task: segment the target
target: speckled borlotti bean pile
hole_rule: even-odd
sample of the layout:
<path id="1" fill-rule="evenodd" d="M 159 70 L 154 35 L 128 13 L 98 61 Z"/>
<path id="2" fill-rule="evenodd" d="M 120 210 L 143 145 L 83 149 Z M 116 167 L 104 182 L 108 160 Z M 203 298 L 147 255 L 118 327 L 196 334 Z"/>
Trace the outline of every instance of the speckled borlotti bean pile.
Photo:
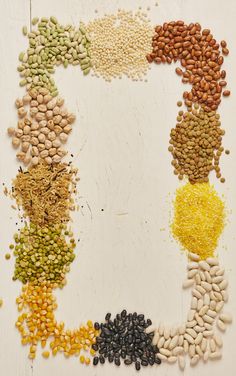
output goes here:
<path id="1" fill-rule="evenodd" d="M 216 112 L 223 96 L 228 97 L 231 93 L 226 88 L 226 72 L 222 69 L 224 58 L 229 52 L 225 40 L 218 43 L 208 29 L 202 29 L 199 23 L 185 24 L 183 20 L 168 22 L 152 28 L 146 13 L 120 10 L 115 14 L 105 16 L 76 27 L 72 25 L 62 26 L 54 16 L 32 19 L 32 29 L 29 33 L 26 26 L 22 30 L 29 43 L 28 50 L 19 54 L 20 86 L 27 89 L 23 96 L 15 101 L 18 119 L 17 125 L 7 129 L 18 161 L 26 166 L 20 167 L 12 187 L 12 195 L 21 211 L 23 226 L 14 236 L 14 244 L 9 245 L 16 258 L 13 280 L 20 280 L 23 284 L 22 292 L 16 301 L 20 315 L 15 324 L 21 335 L 22 345 L 29 345 L 29 358 L 34 359 L 40 344 L 44 359 L 62 352 L 66 357 L 79 356 L 80 363 L 89 365 L 93 356 L 93 366 L 113 363 L 118 367 L 123 363 L 127 366 L 133 365 L 137 371 L 146 366 L 158 366 L 164 361 L 170 364 L 178 363 L 181 370 L 185 370 L 187 357 L 191 366 L 195 366 L 201 359 L 205 362 L 222 358 L 223 341 L 219 332 L 224 332 L 232 320 L 231 315 L 223 310 L 228 299 L 228 282 L 215 254 L 217 244 L 225 224 L 225 210 L 224 203 L 209 182 L 210 172 L 214 170 L 219 181 L 224 182 L 219 164 L 220 157 L 223 152 L 222 139 L 225 132 L 221 127 L 220 115 Z M 85 76 L 91 72 L 109 82 L 124 75 L 135 81 L 142 81 L 150 68 L 149 63 L 170 64 L 174 61 L 182 65 L 174 70 L 182 79 L 182 83 L 191 83 L 192 89 L 183 93 L 185 109 L 178 112 L 176 127 L 171 129 L 169 145 L 175 174 L 181 181 L 186 177 L 190 182 L 177 190 L 171 231 L 188 255 L 187 276 L 182 288 L 191 290 L 191 304 L 184 323 L 174 327 L 161 323 L 155 325 L 142 313 L 122 311 L 113 316 L 108 312 L 103 323 L 89 321 L 77 329 L 66 329 L 64 322 L 58 323 L 55 317 L 56 301 L 53 293 L 56 288 L 65 286 L 67 274 L 76 255 L 76 241 L 69 226 L 70 212 L 76 210 L 75 197 L 77 193 L 77 168 L 62 160 L 68 153 L 65 147 L 66 141 L 71 134 L 75 117 L 65 106 L 52 76 L 57 66 L 62 65 L 66 68 L 70 63 L 76 69 L 80 68 Z"/>

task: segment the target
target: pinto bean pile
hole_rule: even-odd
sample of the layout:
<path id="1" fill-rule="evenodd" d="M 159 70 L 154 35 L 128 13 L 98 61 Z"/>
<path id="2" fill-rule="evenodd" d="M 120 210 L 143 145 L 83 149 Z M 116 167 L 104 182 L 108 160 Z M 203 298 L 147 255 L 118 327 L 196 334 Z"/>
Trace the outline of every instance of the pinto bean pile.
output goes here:
<path id="1" fill-rule="evenodd" d="M 224 89 L 227 84 L 225 80 L 226 72 L 220 69 L 224 61 L 223 55 L 228 55 L 229 52 L 225 41 L 221 41 L 222 53 L 220 49 L 220 45 L 213 37 L 209 29 L 205 29 L 201 30 L 201 25 L 198 23 L 191 23 L 187 25 L 182 21 L 173 21 L 155 27 L 155 32 L 152 43 L 153 51 L 146 57 L 150 63 L 154 61 L 156 64 L 166 63 L 170 64 L 179 60 L 183 69 L 176 67 L 176 73 L 182 77 L 182 82 L 193 84 L 190 92 L 186 91 L 182 94 L 187 107 L 191 109 L 192 103 L 197 102 L 203 107 L 205 111 L 213 111 L 217 109 L 221 101 L 221 95 L 226 96 L 230 96 L 230 91 Z"/>

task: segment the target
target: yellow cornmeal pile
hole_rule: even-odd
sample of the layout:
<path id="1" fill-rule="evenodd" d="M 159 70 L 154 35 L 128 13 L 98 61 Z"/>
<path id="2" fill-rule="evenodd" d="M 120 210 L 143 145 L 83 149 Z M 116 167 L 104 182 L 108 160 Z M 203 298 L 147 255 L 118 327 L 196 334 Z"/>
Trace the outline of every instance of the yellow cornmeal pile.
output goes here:
<path id="1" fill-rule="evenodd" d="M 53 292 L 54 285 L 47 282 L 40 284 L 40 286 L 31 284 L 23 286 L 21 295 L 16 300 L 19 311 L 26 311 L 17 318 L 16 326 L 21 334 L 22 339 L 21 341 L 23 345 L 30 345 L 29 358 L 33 360 L 36 356 L 37 346 L 40 343 L 43 350 L 42 355 L 43 357 L 48 358 L 51 352 L 54 356 L 59 352 L 63 353 L 67 357 L 74 355 L 78 356 L 81 351 L 89 352 L 92 356 L 96 353 L 92 348 L 92 344 L 95 344 L 99 331 L 95 330 L 92 322 L 88 321 L 86 325 L 74 330 L 65 330 L 63 322 L 59 323 L 55 320 L 54 312 L 57 306 Z M 85 359 L 85 364 L 89 364 L 90 360 L 88 356 Z M 46 347 L 48 339 L 50 340 L 49 346 L 50 352 Z M 80 356 L 84 359 L 84 354 Z"/>
<path id="2" fill-rule="evenodd" d="M 117 14 L 111 15 L 105 15 L 105 17 L 96 19 L 90 22 L 86 27 L 86 32 L 90 33 L 91 43 L 90 48 L 91 60 L 94 71 L 98 76 L 102 76 L 105 80 L 109 81 L 113 78 L 118 77 L 120 78 L 125 75 L 134 80 L 139 80 L 146 74 L 149 68 L 149 64 L 145 56 L 152 51 L 152 43 L 153 29 L 151 26 L 146 14 L 140 11 L 135 13 L 119 10 Z"/>
<path id="3" fill-rule="evenodd" d="M 13 197 L 15 198 L 18 205 L 23 207 L 25 217 L 28 216 L 31 222 L 32 222 L 36 225 L 55 224 L 69 221 L 69 211 L 74 210 L 73 195 L 76 191 L 76 187 L 75 176 L 78 170 L 64 163 L 60 163 L 52 165 L 48 165 L 42 162 L 36 166 L 33 166 L 24 172 L 21 168 L 13 183 Z"/>
<path id="4" fill-rule="evenodd" d="M 176 198 L 174 204 L 174 219 L 171 226 L 173 235 L 187 251 L 195 253 L 199 255 L 203 259 L 213 255 L 217 245 L 219 237 L 223 230 L 225 222 L 225 211 L 224 204 L 217 194 L 213 186 L 208 183 L 198 183 L 194 185 L 189 183 L 176 190 Z"/>

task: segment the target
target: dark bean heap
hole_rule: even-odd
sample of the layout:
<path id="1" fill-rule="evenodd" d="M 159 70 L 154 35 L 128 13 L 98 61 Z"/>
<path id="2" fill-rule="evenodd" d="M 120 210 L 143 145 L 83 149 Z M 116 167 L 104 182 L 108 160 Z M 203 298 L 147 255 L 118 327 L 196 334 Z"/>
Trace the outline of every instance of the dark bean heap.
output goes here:
<path id="1" fill-rule="evenodd" d="M 93 360 L 93 364 L 96 365 L 99 363 L 104 364 L 107 358 L 110 363 L 115 363 L 115 365 L 120 366 L 122 359 L 125 365 L 130 365 L 134 363 L 136 370 L 140 370 L 141 366 L 147 366 L 161 363 L 161 359 L 156 355 L 160 352 L 157 346 L 152 346 L 153 333 L 147 334 L 144 330 L 153 323 L 149 319 L 145 320 L 144 314 L 131 313 L 127 314 L 127 310 L 123 310 L 119 315 L 118 313 L 113 321 L 111 318 L 111 314 L 107 313 L 105 317 L 106 322 L 101 324 L 97 323 L 93 324 L 96 330 L 101 330 L 100 334 L 96 339 L 96 343 L 92 346 L 94 350 L 98 352 L 100 356 L 95 356 Z"/>
<path id="2" fill-rule="evenodd" d="M 150 63 L 154 61 L 158 64 L 165 63 L 170 64 L 179 60 L 183 69 L 176 68 L 176 73 L 182 77 L 182 83 L 191 83 L 192 87 L 190 92 L 184 91 L 183 96 L 187 107 L 191 107 L 193 102 L 197 102 L 201 104 L 205 111 L 216 110 L 221 102 L 221 95 L 226 96 L 230 96 L 230 91 L 224 89 L 227 84 L 225 80 L 226 72 L 221 69 L 224 59 L 223 55 L 228 55 L 229 52 L 225 41 L 221 41 L 221 52 L 220 45 L 214 38 L 209 29 L 202 29 L 199 23 L 192 23 L 187 25 L 182 21 L 174 21 L 156 26 L 152 44 L 153 49 L 152 53 L 147 56 L 147 59 Z"/>

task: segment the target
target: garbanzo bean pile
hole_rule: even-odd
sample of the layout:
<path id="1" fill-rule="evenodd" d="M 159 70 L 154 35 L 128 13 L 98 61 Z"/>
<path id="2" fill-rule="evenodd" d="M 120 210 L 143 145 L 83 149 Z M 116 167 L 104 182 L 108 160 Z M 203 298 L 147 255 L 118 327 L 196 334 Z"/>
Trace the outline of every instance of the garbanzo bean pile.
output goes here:
<path id="1" fill-rule="evenodd" d="M 26 90 L 22 98 L 15 101 L 18 119 L 17 125 L 8 129 L 17 158 L 25 167 L 20 167 L 12 186 L 12 196 L 16 201 L 24 223 L 16 234 L 10 248 L 16 258 L 13 279 L 23 282 L 22 292 L 16 300 L 20 314 L 16 323 L 23 345 L 29 345 L 29 358 L 34 359 L 40 346 L 42 357 L 47 358 L 63 352 L 66 357 L 79 356 L 80 362 L 89 365 L 93 356 L 93 366 L 107 362 L 117 365 L 133 365 L 138 372 L 143 367 L 158 365 L 164 360 L 170 364 L 177 362 L 181 370 L 185 370 L 187 354 L 190 358 L 190 366 L 196 365 L 200 359 L 208 360 L 221 358 L 222 340 L 216 330 L 224 331 L 232 319 L 230 314 L 223 312 L 223 308 L 228 299 L 227 287 L 228 283 L 215 255 L 217 244 L 225 223 L 225 205 L 209 182 L 210 172 L 214 170 L 221 183 L 226 181 L 221 174 L 220 157 L 224 150 L 223 143 L 224 133 L 217 110 L 223 96 L 227 97 L 231 94 L 226 88 L 226 72 L 222 69 L 224 58 L 229 52 L 226 41 L 217 42 L 209 29 L 203 29 L 199 23 L 186 24 L 182 21 L 171 21 L 153 28 L 146 13 L 140 10 L 136 12 L 120 10 L 116 14 L 108 15 L 78 26 L 60 24 L 56 17 L 33 18 L 30 32 L 25 25 L 22 30 L 29 43 L 27 51 L 19 53 L 20 86 Z M 184 323 L 171 327 L 161 324 L 156 326 L 141 313 L 122 311 L 114 316 L 107 312 L 103 323 L 89 321 L 77 329 L 66 329 L 64 322 L 58 323 L 55 316 L 57 305 L 53 290 L 66 286 L 66 276 L 76 255 L 76 240 L 70 227 L 70 212 L 75 210 L 78 178 L 77 169 L 68 162 L 61 161 L 67 155 L 66 144 L 76 117 L 66 109 L 53 77 L 56 67 L 72 65 L 86 76 L 90 73 L 109 82 L 114 78 L 128 77 L 135 81 L 146 81 L 145 77 L 152 62 L 158 65 L 179 61 L 182 65 L 175 70 L 183 82 L 191 85 L 191 90 L 183 93 L 185 109 L 179 109 L 176 125 L 170 131 L 169 149 L 175 174 L 181 180 L 187 178 L 189 182 L 177 190 L 174 206 L 174 217 L 171 227 L 174 236 L 188 253 L 187 278 L 182 287 L 192 289 L 191 308 Z M 6 260 L 12 255 L 6 254 Z"/>

